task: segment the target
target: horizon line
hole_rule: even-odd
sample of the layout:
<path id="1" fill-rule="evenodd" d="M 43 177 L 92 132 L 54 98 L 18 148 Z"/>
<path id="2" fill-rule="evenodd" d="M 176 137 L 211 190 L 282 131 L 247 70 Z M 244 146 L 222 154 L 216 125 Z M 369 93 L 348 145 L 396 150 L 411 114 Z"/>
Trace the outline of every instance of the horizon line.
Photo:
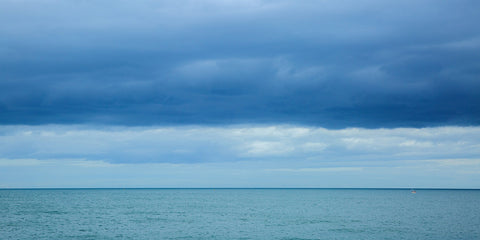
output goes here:
<path id="1" fill-rule="evenodd" d="M 248 190 L 249 189 L 253 190 L 257 189 L 261 190 L 262 189 L 266 190 L 270 189 L 274 190 L 276 189 L 280 190 L 282 189 L 289 190 L 287 189 L 296 190 L 361 190 L 413 190 L 411 189 L 420 190 L 480 190 L 480 188 L 427 188 L 423 187 L 419 188 L 397 187 L 399 188 L 391 187 L 124 187 L 126 188 L 118 187 L 43 187 L 13 188 L 6 188 L 2 187 L 0 190 L 143 190 L 149 190 L 147 189 L 156 190 L 154 189 L 163 190 L 196 190 L 194 189 L 203 190 L 233 190 L 237 189 L 240 190 L 244 189 Z"/>

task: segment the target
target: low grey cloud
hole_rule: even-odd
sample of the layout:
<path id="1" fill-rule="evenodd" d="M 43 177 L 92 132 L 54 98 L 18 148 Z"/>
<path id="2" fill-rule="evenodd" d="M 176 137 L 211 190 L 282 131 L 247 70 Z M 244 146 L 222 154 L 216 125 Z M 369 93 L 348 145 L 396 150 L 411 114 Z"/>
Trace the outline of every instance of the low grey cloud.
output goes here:
<path id="1" fill-rule="evenodd" d="M 329 128 L 364 127 L 420 127 L 454 125 L 470 126 L 480 124 L 480 58 L 478 1 L 406 1 L 396 3 L 372 0 L 335 2 L 321 1 L 181 1 L 105 1 L 101 3 L 86 1 L 43 1 L 1 1 L 0 7 L 0 124 L 65 124 L 86 123 L 136 126 L 205 124 L 214 125 L 252 123 L 313 125 Z"/>

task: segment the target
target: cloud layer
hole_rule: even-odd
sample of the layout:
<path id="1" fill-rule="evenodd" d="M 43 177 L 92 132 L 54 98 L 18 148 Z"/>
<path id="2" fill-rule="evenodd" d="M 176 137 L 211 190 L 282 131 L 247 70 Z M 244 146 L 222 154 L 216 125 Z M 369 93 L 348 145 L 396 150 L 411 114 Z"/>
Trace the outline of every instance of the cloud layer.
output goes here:
<path id="1" fill-rule="evenodd" d="M 315 164 L 341 164 L 341 162 L 369 161 L 379 163 L 397 160 L 464 159 L 480 156 L 480 127 L 450 127 L 415 129 L 411 128 L 385 129 L 365 129 L 351 128 L 340 130 L 330 130 L 323 128 L 284 126 L 241 126 L 219 127 L 178 127 L 174 128 L 164 127 L 160 128 L 128 127 L 99 128 L 90 126 L 7 126 L 1 127 L 0 146 L 0 154 L 3 158 L 14 159 L 26 159 L 31 158 L 40 160 L 59 159 L 80 159 L 102 161 L 114 164 L 125 163 L 180 163 L 184 164 L 195 163 L 253 161 L 276 161 L 280 164 L 282 160 L 301 166 L 301 162 Z"/>
<path id="2" fill-rule="evenodd" d="M 0 7 L 0 124 L 92 123 L 123 125 L 234 124 L 243 123 L 298 124 L 334 128 L 357 127 L 418 127 L 448 125 L 480 125 L 480 31 L 478 27 L 480 5 L 478 1 L 404 1 L 397 3 L 381 1 L 237 1 L 105 1 L 101 2 L 40 0 L 35 2 L 1 1 Z M 256 149 L 279 147 L 263 143 L 256 143 Z"/>
<path id="3" fill-rule="evenodd" d="M 0 129 L 0 187 L 457 187 L 478 188 L 480 180 L 480 127 L 449 127 L 417 129 L 411 128 L 385 129 L 364 129 L 352 128 L 340 130 L 329 130 L 324 128 L 300 127 L 286 125 L 210 127 L 116 127 L 100 128 L 93 126 L 4 126 Z"/>

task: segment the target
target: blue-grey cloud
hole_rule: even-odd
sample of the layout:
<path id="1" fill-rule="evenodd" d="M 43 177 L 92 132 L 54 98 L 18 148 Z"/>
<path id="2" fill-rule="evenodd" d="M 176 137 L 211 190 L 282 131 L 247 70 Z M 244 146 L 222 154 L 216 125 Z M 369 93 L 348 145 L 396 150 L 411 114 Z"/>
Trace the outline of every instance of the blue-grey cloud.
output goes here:
<path id="1" fill-rule="evenodd" d="M 374 0 L 334 2 L 322 1 L 201 1 L 144 1 L 135 2 L 121 1 L 39 1 L 33 2 L 1 1 L 0 13 L 0 124 L 90 123 L 134 125 L 277 123 L 316 125 L 331 128 L 356 127 L 414 127 L 448 125 L 480 125 L 480 32 L 478 28 L 480 3 L 476 1 L 406 1 L 395 3 Z"/>

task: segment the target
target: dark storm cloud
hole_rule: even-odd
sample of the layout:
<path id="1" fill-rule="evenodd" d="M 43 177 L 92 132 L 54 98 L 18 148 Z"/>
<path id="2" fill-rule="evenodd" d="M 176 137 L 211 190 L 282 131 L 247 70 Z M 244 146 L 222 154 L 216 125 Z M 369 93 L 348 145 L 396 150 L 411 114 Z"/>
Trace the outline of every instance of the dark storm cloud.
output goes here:
<path id="1" fill-rule="evenodd" d="M 133 3 L 128 1 L 1 1 L 0 13 L 0 124 L 97 123 L 130 125 L 264 123 L 310 124 L 336 128 L 352 126 L 365 127 L 414 127 L 444 125 L 480 125 L 480 31 L 478 27 L 480 4 L 476 1 L 405 1 L 398 3 L 379 1 L 252 1 L 236 1 L 142 1 Z"/>

